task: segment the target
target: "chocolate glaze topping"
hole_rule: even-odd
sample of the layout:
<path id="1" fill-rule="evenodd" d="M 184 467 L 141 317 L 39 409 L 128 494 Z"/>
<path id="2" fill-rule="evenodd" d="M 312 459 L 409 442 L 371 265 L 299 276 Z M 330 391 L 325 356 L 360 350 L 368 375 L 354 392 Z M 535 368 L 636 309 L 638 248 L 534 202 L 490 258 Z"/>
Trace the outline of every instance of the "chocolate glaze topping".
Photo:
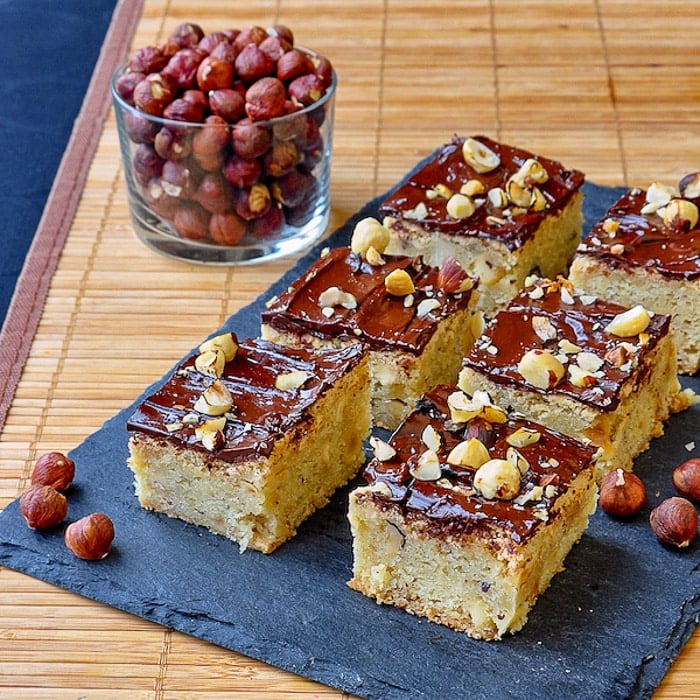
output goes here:
<path id="1" fill-rule="evenodd" d="M 510 250 L 518 249 L 536 232 L 544 217 L 563 209 L 583 184 L 584 176 L 580 171 L 566 169 L 559 162 L 533 154 L 522 149 L 498 143 L 484 136 L 476 136 L 475 138 L 500 156 L 501 165 L 491 172 L 480 174 L 465 162 L 462 152 L 463 138 L 453 138 L 452 142 L 443 146 L 435 157 L 387 198 L 379 208 L 380 219 L 386 216 L 402 219 L 406 212 L 412 210 L 421 202 L 427 206 L 427 217 L 414 222 L 427 231 L 457 235 L 497 239 Z M 481 180 L 487 190 L 497 187 L 505 188 L 508 180 L 528 158 L 536 158 L 547 170 L 550 179 L 538 186 L 548 203 L 543 211 L 528 210 L 513 216 L 505 216 L 502 209 L 494 209 L 487 203 L 478 207 L 473 215 L 465 219 L 456 219 L 447 214 L 446 207 L 447 199 L 440 197 L 429 199 L 426 193 L 440 183 L 445 185 L 457 193 L 462 184 L 471 179 Z M 502 219 L 501 223 L 494 220 L 493 216 Z"/>
<path id="2" fill-rule="evenodd" d="M 404 516 L 426 518 L 431 534 L 478 534 L 495 540 L 504 535 L 509 540 L 518 544 L 531 536 L 548 520 L 556 517 L 556 499 L 569 488 L 570 484 L 581 471 L 591 467 L 594 449 L 562 434 L 549 430 L 530 421 L 510 418 L 505 424 L 492 424 L 479 417 L 462 424 L 451 422 L 447 398 L 458 388 L 451 385 L 439 385 L 424 395 L 413 411 L 388 441 L 397 454 L 388 461 L 370 460 L 363 474 L 370 484 L 382 483 L 389 487 L 391 496 L 377 489 L 372 492 L 371 499 L 382 507 L 398 509 Z M 543 487 L 537 498 L 510 501 L 483 498 L 473 487 L 474 469 L 449 465 L 445 458 L 456 444 L 477 433 L 493 458 L 505 459 L 509 446 L 505 438 L 522 426 L 540 432 L 540 440 L 532 445 L 517 449 L 530 465 L 521 479 L 521 494 L 525 494 L 535 487 Z M 428 424 L 441 435 L 442 442 L 439 454 L 443 477 L 436 481 L 418 481 L 409 474 L 410 461 L 426 449 L 420 437 Z M 547 484 L 555 487 L 554 492 L 546 490 Z"/>
<path id="3" fill-rule="evenodd" d="M 210 453 L 216 459 L 231 463 L 270 455 L 277 439 L 293 430 L 306 419 L 313 403 L 329 389 L 335 381 L 357 365 L 366 350 L 361 344 L 329 350 L 286 349 L 260 339 L 241 341 L 235 358 L 227 363 L 221 380 L 233 395 L 233 407 L 227 416 L 223 447 Z M 187 414 L 197 414 L 193 407 L 205 388 L 212 384 L 213 378 L 197 371 L 194 366 L 195 355 L 191 355 L 176 369 L 161 388 L 145 399 L 128 420 L 127 428 L 130 432 L 142 433 L 174 443 L 184 448 L 207 451 L 195 434 L 195 425 L 182 424 Z M 277 375 L 303 370 L 310 376 L 300 388 L 279 391 L 275 386 Z M 199 413 L 200 423 L 209 417 Z M 175 431 L 167 426 L 179 426 Z"/>
<path id="4" fill-rule="evenodd" d="M 562 283 L 540 280 L 539 284 L 546 290 L 541 299 L 532 299 L 530 295 L 535 286 L 526 288 L 503 310 L 497 314 L 465 359 L 463 364 L 487 376 L 494 382 L 534 392 L 564 394 L 604 411 L 614 410 L 620 402 L 623 385 L 631 380 L 634 384 L 643 380 L 646 366 L 642 359 L 669 333 L 670 316 L 658 314 L 653 316 L 646 332 L 649 342 L 641 343 L 638 336 L 620 337 L 608 333 L 605 328 L 612 319 L 627 308 L 616 304 L 575 294 L 568 298 L 574 303 L 563 303 L 561 294 Z M 562 340 L 567 340 L 582 350 L 606 359 L 598 370 L 595 384 L 589 387 L 574 386 L 567 373 L 557 385 L 546 391 L 529 384 L 518 371 L 518 364 L 523 355 L 530 349 L 547 349 L 551 354 L 562 356 L 558 343 Z M 555 339 L 544 341 L 535 333 L 532 317 L 545 317 L 557 331 Z M 628 360 L 618 366 L 614 361 L 617 351 L 635 350 Z M 576 353 L 567 356 L 569 363 L 576 363 Z"/>
<path id="5" fill-rule="evenodd" d="M 658 213 L 648 214 L 640 213 L 646 202 L 646 192 L 638 189 L 624 194 L 608 211 L 579 248 L 579 252 L 602 259 L 610 267 L 627 269 L 642 268 L 654 271 L 667 278 L 692 280 L 700 278 L 700 224 L 689 230 L 668 227 Z M 619 222 L 619 226 L 611 232 L 606 231 L 607 220 Z M 689 200 L 700 206 L 700 198 Z"/>
<path id="6" fill-rule="evenodd" d="M 307 273 L 298 279 L 262 313 L 262 322 L 281 332 L 299 334 L 309 333 L 321 338 L 332 338 L 347 341 L 361 341 L 373 348 L 390 348 L 418 354 L 431 339 L 440 321 L 459 310 L 469 308 L 471 291 L 448 295 L 438 287 L 439 268 L 424 265 L 420 260 L 404 256 L 384 256 L 385 265 L 372 266 L 348 248 L 340 247 L 331 250 L 312 264 Z M 385 277 L 395 269 L 403 269 L 410 275 L 416 288 L 413 294 L 413 303 L 408 307 L 404 302 L 404 298 L 387 293 L 384 284 Z M 349 309 L 339 305 L 334 307 L 332 315 L 326 315 L 319 300 L 322 294 L 333 286 L 353 295 L 357 304 L 357 308 Z M 427 299 L 436 299 L 440 305 L 425 315 L 419 316 L 420 303 Z"/>

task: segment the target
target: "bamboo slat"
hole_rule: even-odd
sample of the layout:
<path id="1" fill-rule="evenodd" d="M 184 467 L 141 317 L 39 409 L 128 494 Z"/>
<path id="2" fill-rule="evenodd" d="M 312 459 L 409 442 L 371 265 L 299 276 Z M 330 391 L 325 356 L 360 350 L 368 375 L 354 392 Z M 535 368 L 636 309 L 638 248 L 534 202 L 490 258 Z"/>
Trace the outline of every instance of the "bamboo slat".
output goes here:
<path id="1" fill-rule="evenodd" d="M 293 27 L 298 41 L 330 56 L 339 74 L 332 174 L 332 228 L 399 179 L 415 162 L 456 133 L 483 133 L 558 158 L 600 184 L 645 186 L 654 179 L 675 183 L 682 174 L 700 168 L 700 66 L 695 45 L 700 34 L 700 5 L 674 0 L 661 4 L 642 0 L 561 0 L 557 3 L 514 0 L 443 0 L 438 4 L 415 0 L 358 0 L 348 5 L 307 0 L 207 0 L 145 0 L 131 46 L 158 42 L 179 22 L 193 19 L 208 29 L 283 22 Z M 13 402 L 0 437 L 0 509 L 21 494 L 35 456 L 51 449 L 70 450 L 124 406 L 232 313 L 258 296 L 294 262 L 290 260 L 260 266 L 224 269 L 185 265 L 157 256 L 136 241 L 129 222 L 114 119 L 111 111 L 104 126 Z M 0 569 L 0 698 L 121 700 L 167 699 L 342 698 L 342 693 L 65 592 L 8 569 Z M 659 688 L 657 698 L 700 698 L 700 636 L 697 632 Z"/>

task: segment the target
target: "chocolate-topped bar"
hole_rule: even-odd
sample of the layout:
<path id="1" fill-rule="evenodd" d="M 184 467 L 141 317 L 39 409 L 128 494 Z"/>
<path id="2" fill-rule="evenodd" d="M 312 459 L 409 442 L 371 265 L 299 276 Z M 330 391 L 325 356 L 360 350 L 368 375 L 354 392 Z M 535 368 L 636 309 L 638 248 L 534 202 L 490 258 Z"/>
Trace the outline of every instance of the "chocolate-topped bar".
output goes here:
<path id="1" fill-rule="evenodd" d="M 582 233 L 582 196 L 583 172 L 565 168 L 560 162 L 480 136 L 465 138 L 455 137 L 381 204 L 379 214 L 392 237 L 386 252 L 395 254 L 422 255 L 430 264 L 439 265 L 448 256 L 454 257 L 469 274 L 480 279 L 482 293 L 482 307 L 490 314 L 507 303 L 522 287 L 527 276 L 535 271 L 544 276 L 552 277 L 566 272 Z"/>
<path id="2" fill-rule="evenodd" d="M 448 260 L 439 268 L 427 265 L 418 258 L 382 254 L 373 246 L 362 248 L 354 237 L 357 252 L 346 246 L 325 250 L 306 272 L 277 297 L 270 300 L 262 314 L 262 338 L 290 346 L 337 347 L 360 342 L 369 347 L 372 387 L 372 414 L 375 425 L 392 430 L 412 408 L 418 397 L 428 388 L 439 382 L 455 381 L 463 358 L 481 329 L 481 319 L 473 314 L 476 297 L 475 283 L 454 260 Z M 380 226 L 377 221 L 363 221 L 359 229 Z"/>
<path id="3" fill-rule="evenodd" d="M 464 360 L 458 384 L 465 391 L 487 390 L 496 401 L 550 427 L 600 447 L 602 454 L 597 463 L 602 474 L 614 468 L 632 469 L 634 458 L 648 447 L 651 438 L 663 434 L 663 425 L 672 411 L 685 407 L 677 376 L 676 351 L 668 315 L 650 313 L 641 305 L 629 308 L 577 291 L 569 280 L 532 278 L 524 290 L 503 310 L 496 315 Z"/>
<path id="4" fill-rule="evenodd" d="M 334 349 L 283 348 L 259 339 L 238 342 L 233 334 L 225 333 L 205 341 L 196 352 L 183 361 L 162 386 L 144 399 L 128 421 L 130 458 L 129 465 L 135 476 L 136 493 L 142 506 L 202 526 L 236 541 L 242 550 L 248 547 L 268 553 L 292 536 L 303 519 L 327 503 L 331 493 L 355 476 L 364 461 L 363 442 L 370 428 L 368 358 L 364 347 L 360 344 Z"/>
<path id="5" fill-rule="evenodd" d="M 521 629 L 538 596 L 546 589 L 575 542 L 580 538 L 596 505 L 594 448 L 532 422 L 506 413 L 481 392 L 469 396 L 453 385 L 438 385 L 422 397 L 417 406 L 386 443 L 374 440 L 375 456 L 363 472 L 368 484 L 351 492 L 349 514 L 353 538 L 353 577 L 349 585 L 380 602 L 397 606 L 480 639 L 496 639 Z"/>
<path id="6" fill-rule="evenodd" d="M 698 222 L 698 207 L 700 203 L 700 172 L 684 176 L 677 189 L 655 182 L 646 190 L 635 188 L 626 193 L 611 207 L 578 248 L 572 265 L 570 277 L 576 285 L 602 297 L 613 299 L 623 304 L 640 303 L 660 313 L 672 315 L 678 353 L 679 372 L 693 374 L 700 368 L 700 228 Z"/>

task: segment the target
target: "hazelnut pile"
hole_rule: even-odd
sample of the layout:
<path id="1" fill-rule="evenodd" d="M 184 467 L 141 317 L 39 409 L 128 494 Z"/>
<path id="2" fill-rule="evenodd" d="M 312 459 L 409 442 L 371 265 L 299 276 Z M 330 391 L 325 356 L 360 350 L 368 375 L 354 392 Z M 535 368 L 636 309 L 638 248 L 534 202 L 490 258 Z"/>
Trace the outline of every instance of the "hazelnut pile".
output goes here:
<path id="1" fill-rule="evenodd" d="M 698 513 L 693 502 L 700 503 L 700 458 L 692 458 L 682 463 L 673 471 L 672 478 L 673 483 L 680 496 L 672 496 L 661 501 L 650 513 L 649 521 L 653 532 L 663 544 L 679 549 L 687 548 L 698 536 Z M 643 481 L 636 475 L 619 468 L 610 472 L 603 478 L 600 488 L 600 504 L 602 509 L 613 517 L 621 519 L 630 519 L 640 512 L 646 502 L 646 489 Z"/>
<path id="2" fill-rule="evenodd" d="M 332 66 L 326 58 L 296 47 L 291 29 L 280 25 L 266 29 L 258 26 L 207 33 L 198 25 L 190 22 L 179 25 L 162 45 L 144 47 L 132 53 L 122 74 L 115 80 L 115 91 L 132 110 L 124 109 L 125 128 L 132 144 L 131 159 L 135 186 L 149 207 L 185 238 L 227 246 L 238 245 L 247 233 L 248 239 L 273 238 L 287 226 L 303 226 L 313 215 L 318 184 L 315 169 L 324 154 L 322 127 L 327 115 L 327 100 L 313 108 L 330 90 L 334 80 Z M 177 122 L 187 122 L 188 127 L 178 128 Z"/>
<path id="3" fill-rule="evenodd" d="M 71 486 L 75 473 L 75 465 L 72 459 L 56 451 L 43 454 L 35 463 L 30 478 L 31 485 L 20 497 L 20 512 L 30 528 L 37 530 L 48 530 L 61 524 L 66 518 L 68 511 L 68 500 L 64 492 Z M 65 544 L 77 557 L 87 560 L 96 560 L 104 558 L 109 553 L 115 534 L 113 523 L 109 517 L 102 513 L 93 513 L 67 525 L 64 537 Z"/>

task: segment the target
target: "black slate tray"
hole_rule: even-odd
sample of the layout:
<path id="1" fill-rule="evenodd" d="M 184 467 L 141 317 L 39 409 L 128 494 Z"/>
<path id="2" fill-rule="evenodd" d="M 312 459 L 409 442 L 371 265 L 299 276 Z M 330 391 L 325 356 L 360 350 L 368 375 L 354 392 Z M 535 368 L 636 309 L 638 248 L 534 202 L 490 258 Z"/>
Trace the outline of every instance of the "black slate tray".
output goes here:
<path id="1" fill-rule="evenodd" d="M 636 471 L 647 481 L 649 505 L 633 522 L 620 524 L 598 511 L 585 535 L 566 560 L 566 568 L 538 600 L 523 631 L 500 642 L 480 642 L 390 607 L 381 606 L 346 587 L 352 568 L 351 537 L 345 515 L 348 489 L 339 492 L 330 505 L 308 520 L 294 539 L 269 556 L 250 551 L 240 554 L 235 544 L 202 529 L 141 509 L 134 495 L 127 459 L 126 420 L 132 408 L 122 411 L 70 453 L 77 466 L 77 479 L 70 491 L 70 520 L 101 510 L 113 517 L 117 535 L 112 553 L 103 561 L 88 563 L 76 559 L 63 547 L 61 530 L 41 534 L 27 529 L 14 501 L 0 515 L 0 563 L 57 586 L 350 693 L 383 700 L 477 698 L 646 698 L 652 693 L 700 621 L 700 544 L 680 554 L 659 545 L 646 523 L 651 507 L 673 492 L 669 473 L 679 463 L 699 452 L 700 406 L 673 417 L 664 436 L 637 460 Z M 356 219 L 375 212 L 379 199 L 372 201 L 249 307 L 232 316 L 224 326 L 242 337 L 257 336 L 263 302 L 303 272 L 322 246 L 347 244 Z M 585 184 L 585 211 L 587 226 L 598 220 L 623 190 Z M 700 394 L 699 377 L 683 380 Z M 699 445 L 690 452 L 685 446 L 696 439 Z"/>

